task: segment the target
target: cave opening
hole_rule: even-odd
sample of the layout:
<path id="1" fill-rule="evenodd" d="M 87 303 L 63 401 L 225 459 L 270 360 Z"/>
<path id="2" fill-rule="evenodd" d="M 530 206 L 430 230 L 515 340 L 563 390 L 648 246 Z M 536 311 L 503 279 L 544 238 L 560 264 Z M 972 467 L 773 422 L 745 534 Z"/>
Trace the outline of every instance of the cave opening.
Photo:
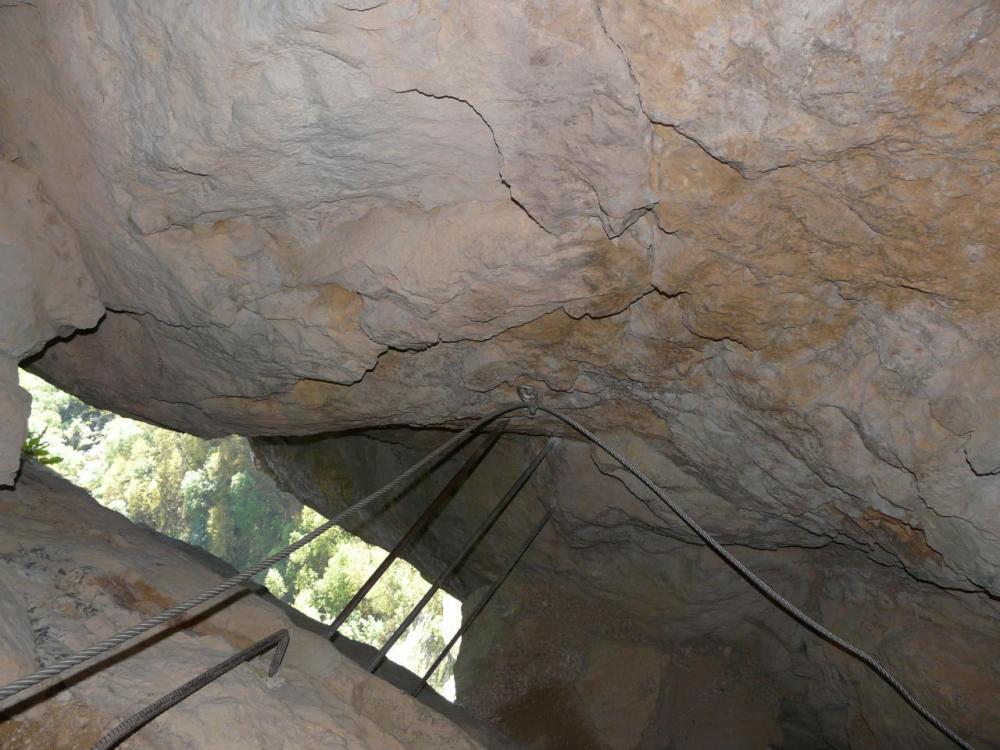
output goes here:
<path id="1" fill-rule="evenodd" d="M 275 676 L 255 657 L 157 718 L 127 741 L 137 750 L 334 746 L 358 750 L 936 750 L 997 748 L 1000 726 L 1000 4 L 995 0 L 463 0 L 206 0 L 0 0 L 0 748 L 93 748 L 102 731 L 207 669 L 260 643 L 289 645 Z M 368 569 L 412 527 L 492 433 L 486 428 L 405 494 L 360 505 L 478 420 L 514 404 L 495 446 L 367 600 L 331 646 L 325 627 Z M 442 575 L 450 599 L 436 598 L 409 645 L 417 662 L 367 671 L 379 642 L 418 593 Z M 438 680 L 455 700 L 407 687 L 455 623 L 475 613 L 536 527 L 542 530 L 469 630 Z M 550 438 L 560 441 L 466 563 L 449 571 L 464 545 Z M 111 417 L 46 390 L 31 411 L 20 367 L 85 402 L 140 421 Z M 539 399 L 534 418 L 516 395 L 531 387 Z M 322 518 L 339 528 L 305 547 Z"/>
<path id="2" fill-rule="evenodd" d="M 22 373 L 22 383 L 35 399 L 24 452 L 32 464 L 50 464 L 119 515 L 243 567 L 352 507 L 375 488 L 442 451 L 441 472 L 431 471 L 385 506 L 327 531 L 329 546 L 313 543 L 269 571 L 264 583 L 278 599 L 317 621 L 328 623 L 406 529 L 423 529 L 397 562 L 340 630 L 351 638 L 336 638 L 337 648 L 362 666 L 434 578 L 467 603 L 498 597 L 431 685 L 458 704 L 436 703 L 432 690 L 420 698 L 490 748 L 659 749 L 666 736 L 675 747 L 835 747 L 845 716 L 844 701 L 861 711 L 892 708 L 890 721 L 905 720 L 906 703 L 846 653 L 830 658 L 830 639 L 816 638 L 806 626 L 745 584 L 755 575 L 720 564 L 730 548 L 793 599 L 809 601 L 822 620 L 858 640 L 880 643 L 879 655 L 918 652 L 942 637 L 960 615 L 967 639 L 947 657 L 954 666 L 988 642 L 992 602 L 928 587 L 899 564 L 879 563 L 849 545 L 778 545 L 774 548 L 724 542 L 720 552 L 669 515 L 661 484 L 706 510 L 704 489 L 677 467 L 643 484 L 660 499 L 650 504 L 632 469 L 586 442 L 551 436 L 527 412 L 512 430 L 507 415 L 482 434 L 397 427 L 293 437 L 200 439 L 92 408 L 34 375 Z M 380 676 L 411 694 L 416 680 L 469 612 L 440 593 L 389 655 L 409 669 Z M 500 574 L 504 562 L 530 528 L 527 562 Z M 432 508 L 431 498 L 456 497 L 437 510 L 428 528 L 416 517 Z M 925 622 L 911 602 L 933 599 L 936 620 Z M 874 606 L 868 583 L 877 576 L 883 598 Z M 464 434 L 475 437 L 454 454 L 444 450 Z M 536 411 L 529 396 L 523 404 L 493 412 L 506 415 L 513 408 Z M 26 471 L 28 486 L 40 477 Z M 856 603 L 868 602 L 861 618 Z"/>
<path id="3" fill-rule="evenodd" d="M 20 384 L 32 397 L 25 457 L 48 466 L 73 483 L 88 490 L 102 505 L 166 536 L 201 549 L 240 571 L 325 522 L 327 518 L 276 485 L 273 478 L 259 467 L 248 439 L 236 435 L 207 439 L 166 429 L 94 407 L 23 369 L 19 372 Z M 334 527 L 319 540 L 268 571 L 261 581 L 272 595 L 318 623 L 328 626 L 388 553 L 340 527 Z M 431 585 L 406 559 L 397 558 L 339 629 L 338 636 L 379 649 Z M 389 651 L 386 658 L 415 674 L 423 675 L 461 624 L 461 603 L 441 587 Z M 428 680 L 430 687 L 451 702 L 455 697 L 454 664 L 462 647 L 460 637 Z"/>

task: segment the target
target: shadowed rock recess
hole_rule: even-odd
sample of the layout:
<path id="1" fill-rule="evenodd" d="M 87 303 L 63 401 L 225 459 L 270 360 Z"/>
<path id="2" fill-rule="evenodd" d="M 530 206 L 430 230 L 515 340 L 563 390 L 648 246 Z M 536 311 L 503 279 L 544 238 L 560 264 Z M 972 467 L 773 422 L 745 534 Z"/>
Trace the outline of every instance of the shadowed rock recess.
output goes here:
<path id="1" fill-rule="evenodd" d="M 0 2 L 0 486 L 13 483 L 28 404 L 15 375 L 18 363 L 95 405 L 200 436 L 251 435 L 259 462 L 301 500 L 328 514 L 391 478 L 455 428 L 514 399 L 515 385 L 533 384 L 546 404 L 574 415 L 627 454 L 736 554 L 795 603 L 887 664 L 932 710 L 979 748 L 1000 747 L 1000 5 L 980 0 L 708 0 L 473 0 L 118 2 Z M 547 505 L 557 508 L 552 523 L 464 641 L 456 669 L 458 704 L 526 748 L 600 750 L 953 748 L 868 669 L 798 626 L 758 595 L 605 456 L 568 435 L 485 544 L 446 586 L 470 609 Z M 444 515 L 406 556 L 427 575 L 437 574 L 556 424 L 519 417 Z M 350 528 L 383 547 L 393 543 L 458 463 L 452 463 L 401 501 Z M 97 625 L 74 648 L 109 634 Z M 187 747 L 166 734 L 158 748 Z"/>

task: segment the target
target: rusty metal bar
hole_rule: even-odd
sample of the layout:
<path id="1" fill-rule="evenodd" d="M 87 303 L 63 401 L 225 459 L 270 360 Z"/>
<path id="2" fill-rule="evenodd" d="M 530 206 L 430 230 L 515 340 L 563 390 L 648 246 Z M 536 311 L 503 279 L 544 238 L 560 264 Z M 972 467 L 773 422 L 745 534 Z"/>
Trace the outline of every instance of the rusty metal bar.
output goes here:
<path id="1" fill-rule="evenodd" d="M 420 682 L 412 692 L 412 696 L 417 696 L 427 684 L 427 682 L 458 640 L 467 632 L 509 576 L 547 524 L 552 515 L 552 511 L 548 510 L 529 535 L 509 564 L 472 611 L 467 619 L 462 622 L 459 628 L 424 674 Z"/>
<path id="2" fill-rule="evenodd" d="M 287 629 L 282 629 L 259 641 L 231 657 L 215 665 L 173 691 L 153 702 L 123 721 L 107 733 L 93 746 L 92 750 L 111 750 L 147 723 L 241 664 L 251 660 L 271 649 L 275 650 L 268 673 L 268 677 L 274 677 L 283 661 L 290 637 Z"/>
<path id="3" fill-rule="evenodd" d="M 337 637 L 339 629 L 355 610 L 392 564 L 454 497 L 467 480 L 494 446 L 505 430 L 507 422 L 499 422 L 496 429 L 489 434 L 486 440 L 467 460 L 397 543 L 328 627 L 326 633 L 328 639 L 333 640 Z"/>
<path id="4" fill-rule="evenodd" d="M 387 653 L 417 617 L 448 576 L 452 574 L 490 530 L 502 514 L 515 498 L 553 447 L 560 441 L 554 437 L 548 440 L 545 446 L 526 467 L 521 474 L 449 566 L 440 574 L 417 604 L 392 634 L 367 667 L 368 671 L 374 673 L 385 658 Z"/>

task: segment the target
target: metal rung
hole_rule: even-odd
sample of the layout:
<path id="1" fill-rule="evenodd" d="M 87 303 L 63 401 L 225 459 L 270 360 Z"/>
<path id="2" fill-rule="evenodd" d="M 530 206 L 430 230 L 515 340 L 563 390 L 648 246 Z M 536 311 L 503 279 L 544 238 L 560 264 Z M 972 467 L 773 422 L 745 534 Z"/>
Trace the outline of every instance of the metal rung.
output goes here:
<path id="1" fill-rule="evenodd" d="M 143 726 L 172 707 L 241 664 L 249 661 L 273 648 L 276 649 L 267 675 L 272 678 L 277 672 L 283 660 L 290 638 L 288 630 L 282 629 L 263 639 L 224 661 L 215 665 L 193 679 L 132 715 L 107 733 L 93 746 L 92 750 L 111 750 Z"/>
<path id="2" fill-rule="evenodd" d="M 387 556 L 369 577 L 329 626 L 325 636 L 332 641 L 337 637 L 339 629 L 355 610 L 392 564 L 409 546 L 426 527 L 449 503 L 486 456 L 492 449 L 505 430 L 507 422 L 501 422 L 489 435 L 484 443 L 472 454 L 420 516 L 389 552 Z"/>
<path id="3" fill-rule="evenodd" d="M 553 512 L 549 509 L 529 535 L 516 554 L 511 560 L 505 570 L 494 583 L 460 627 L 422 677 L 420 682 L 411 694 L 416 697 L 426 685 L 431 676 L 450 651 L 456 642 L 465 634 L 492 599 L 549 521 Z"/>
<path id="4" fill-rule="evenodd" d="M 535 457 L 524 470 L 487 518 L 483 522 L 455 559 L 438 577 L 413 609 L 396 629 L 368 666 L 368 671 L 374 673 L 385 658 L 387 653 L 416 618 L 444 582 L 466 558 L 493 526 L 502 514 L 515 498 L 553 447 L 560 441 L 554 437 L 548 440 L 545 446 Z"/>

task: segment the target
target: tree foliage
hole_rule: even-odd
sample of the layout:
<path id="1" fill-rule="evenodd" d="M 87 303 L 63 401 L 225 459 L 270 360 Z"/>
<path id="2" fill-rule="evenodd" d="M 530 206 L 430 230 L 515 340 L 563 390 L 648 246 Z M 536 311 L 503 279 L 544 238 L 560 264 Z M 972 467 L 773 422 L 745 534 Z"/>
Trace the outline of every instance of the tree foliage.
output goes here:
<path id="1" fill-rule="evenodd" d="M 29 428 L 36 441 L 31 448 L 37 461 L 59 464 L 57 469 L 75 483 L 87 488 L 101 503 L 167 535 L 200 546 L 242 570 L 326 521 L 323 517 L 277 488 L 272 479 L 256 468 L 247 440 L 235 436 L 208 440 L 156 427 L 96 409 L 29 374 L 21 373 L 21 384 L 32 394 L 33 402 Z M 385 552 L 336 527 L 266 574 L 265 584 L 276 596 L 321 621 L 330 622 L 384 557 Z M 380 646 L 428 587 L 413 566 L 397 560 L 342 629 L 344 635 Z M 422 673 L 446 640 L 443 630 L 445 599 L 439 592 L 390 656 Z M 440 689 L 450 677 L 450 661 L 431 682 Z"/>

